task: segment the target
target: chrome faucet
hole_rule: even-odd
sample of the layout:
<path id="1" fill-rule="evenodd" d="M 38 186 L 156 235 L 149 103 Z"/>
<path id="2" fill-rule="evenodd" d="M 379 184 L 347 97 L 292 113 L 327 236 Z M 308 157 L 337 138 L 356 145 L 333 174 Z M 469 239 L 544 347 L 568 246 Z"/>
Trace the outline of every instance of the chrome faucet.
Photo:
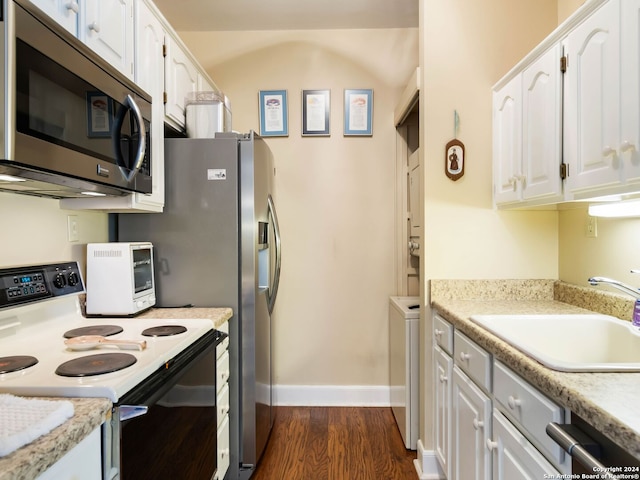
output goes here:
<path id="1" fill-rule="evenodd" d="M 618 281 L 605 277 L 592 277 L 588 279 L 589 285 L 595 286 L 601 284 L 607 284 L 620 290 L 632 296 L 637 299 L 640 299 L 640 290 Z M 631 270 L 634 273 L 640 273 L 640 271 Z"/>

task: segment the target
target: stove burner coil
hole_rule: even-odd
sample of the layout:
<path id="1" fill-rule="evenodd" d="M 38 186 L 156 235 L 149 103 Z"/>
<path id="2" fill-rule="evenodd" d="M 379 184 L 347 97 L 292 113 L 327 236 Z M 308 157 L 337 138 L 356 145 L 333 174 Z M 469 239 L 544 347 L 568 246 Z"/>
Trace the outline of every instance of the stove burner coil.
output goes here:
<path id="1" fill-rule="evenodd" d="M 73 377 L 81 377 L 98 375 L 118 371 L 128 367 L 136 363 L 137 361 L 136 357 L 130 354 L 124 353 L 105 353 L 101 354 L 96 354 L 77 358 L 63 363 L 54 371 L 58 376 Z"/>
<path id="2" fill-rule="evenodd" d="M 117 334 L 122 332 L 123 328 L 119 326 L 113 325 L 93 325 L 91 326 L 82 327 L 67 331 L 63 335 L 66 339 L 87 335 L 94 335 L 109 336 Z"/>
<path id="3" fill-rule="evenodd" d="M 143 336 L 159 337 L 166 336 L 170 336 L 180 334 L 185 332 L 188 330 L 184 326 L 178 325 L 163 325 L 165 326 L 150 327 L 152 328 L 145 329 L 142 333 Z"/>
<path id="4" fill-rule="evenodd" d="M 28 368 L 38 363 L 38 359 L 34 357 L 30 356 L 10 356 L 6 357 L 0 357 L 0 374 L 5 374 L 14 372 Z"/>

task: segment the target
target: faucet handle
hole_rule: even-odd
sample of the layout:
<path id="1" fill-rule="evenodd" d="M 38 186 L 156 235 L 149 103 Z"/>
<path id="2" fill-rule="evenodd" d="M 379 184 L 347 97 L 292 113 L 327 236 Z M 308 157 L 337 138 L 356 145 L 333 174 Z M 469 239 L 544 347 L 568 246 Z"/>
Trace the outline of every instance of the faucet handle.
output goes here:
<path id="1" fill-rule="evenodd" d="M 640 269 L 631 269 L 630 272 L 636 274 L 640 274 Z"/>

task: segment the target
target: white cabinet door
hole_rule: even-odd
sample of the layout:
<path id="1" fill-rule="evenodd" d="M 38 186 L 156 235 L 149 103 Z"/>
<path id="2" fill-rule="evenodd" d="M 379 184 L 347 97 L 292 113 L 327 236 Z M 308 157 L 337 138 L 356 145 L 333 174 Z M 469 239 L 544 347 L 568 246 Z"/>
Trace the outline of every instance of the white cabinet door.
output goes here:
<path id="1" fill-rule="evenodd" d="M 134 79 L 133 65 L 134 59 L 134 29 L 133 0 L 83 0 L 84 2 L 81 14 L 79 33 L 79 38 L 97 53 L 129 78 Z"/>
<path id="2" fill-rule="evenodd" d="M 571 192 L 578 193 L 592 189 L 621 184 L 622 179 L 621 164 L 619 155 L 620 119 L 620 5 L 619 0 L 612 0 L 606 3 L 572 31 L 563 42 L 565 55 L 569 56 L 565 78 L 565 162 L 569 164 L 568 188 Z"/>
<path id="3" fill-rule="evenodd" d="M 562 190 L 560 167 L 562 155 L 561 148 L 562 127 L 561 129 L 562 76 L 560 67 L 561 45 L 556 44 L 522 72 L 522 127 L 522 156 L 523 174 L 522 183 L 523 199 L 528 199 L 560 195 Z"/>
<path id="4" fill-rule="evenodd" d="M 494 442 L 489 441 L 486 446 L 494 452 L 493 461 L 493 480 L 539 480 L 543 478 L 560 478 L 558 470 L 553 467 L 510 422 L 498 411 L 494 409 L 493 416 L 493 432 Z"/>
<path id="5" fill-rule="evenodd" d="M 164 92 L 164 63 L 163 48 L 166 34 L 162 24 L 145 2 L 139 0 L 136 18 L 136 83 L 152 96 L 152 125 L 151 140 L 152 162 L 152 191 L 151 195 L 135 194 L 135 201 L 141 206 L 147 205 L 152 209 L 157 207 L 161 210 L 164 204 L 164 106 L 163 102 Z"/>
<path id="6" fill-rule="evenodd" d="M 442 468 L 445 473 L 447 478 L 451 478 L 451 401 L 453 360 L 438 347 L 434 345 L 435 363 L 435 403 L 434 407 L 435 413 L 435 440 L 436 454 Z"/>
<path id="7" fill-rule="evenodd" d="M 491 454 L 486 445 L 487 440 L 491 438 L 491 399 L 478 388 L 458 367 L 454 366 L 453 370 L 452 395 L 452 448 L 451 452 L 452 474 L 449 480 L 491 480 L 492 476 L 491 459 Z"/>
<path id="8" fill-rule="evenodd" d="M 621 120 L 620 154 L 622 161 L 626 182 L 640 183 L 640 77 L 639 73 L 640 59 L 640 0 L 624 0 L 622 4 L 621 25 L 621 64 L 622 69 L 621 84 L 621 103 L 622 107 Z"/>
<path id="9" fill-rule="evenodd" d="M 37 477 L 37 480 L 98 480 L 102 479 L 101 427 L 100 426 L 93 430 L 90 434 L 41 475 Z"/>
<path id="10" fill-rule="evenodd" d="M 522 163 L 522 114 L 521 75 L 517 75 L 499 90 L 493 93 L 493 158 L 494 180 L 494 199 L 496 204 L 515 202 L 520 199 L 521 194 L 518 180 L 522 175 L 521 167 Z"/>
<path id="11" fill-rule="evenodd" d="M 31 2 L 51 17 L 60 25 L 75 36 L 77 36 L 78 28 L 78 16 L 80 9 L 79 0 L 31 0 Z"/>
<path id="12" fill-rule="evenodd" d="M 166 44 L 165 75 L 166 73 L 165 85 L 167 97 L 165 108 L 165 116 L 180 128 L 184 128 L 185 124 L 185 99 L 189 93 L 196 91 L 198 86 L 198 70 L 190 58 L 175 39 L 167 35 Z"/>

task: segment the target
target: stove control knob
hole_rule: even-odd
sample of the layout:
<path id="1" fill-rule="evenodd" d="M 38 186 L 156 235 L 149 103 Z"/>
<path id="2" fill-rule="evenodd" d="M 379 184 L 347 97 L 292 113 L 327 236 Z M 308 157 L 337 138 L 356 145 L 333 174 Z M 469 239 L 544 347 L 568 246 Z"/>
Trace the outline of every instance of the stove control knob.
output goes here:
<path id="1" fill-rule="evenodd" d="M 66 281 L 65 277 L 62 273 L 58 273 L 54 278 L 53 283 L 55 287 L 60 288 L 64 288 L 67 282 Z"/>
<path id="2" fill-rule="evenodd" d="M 75 272 L 70 272 L 68 276 L 68 282 L 69 286 L 74 286 L 78 284 L 79 282 L 79 277 L 77 273 Z"/>

